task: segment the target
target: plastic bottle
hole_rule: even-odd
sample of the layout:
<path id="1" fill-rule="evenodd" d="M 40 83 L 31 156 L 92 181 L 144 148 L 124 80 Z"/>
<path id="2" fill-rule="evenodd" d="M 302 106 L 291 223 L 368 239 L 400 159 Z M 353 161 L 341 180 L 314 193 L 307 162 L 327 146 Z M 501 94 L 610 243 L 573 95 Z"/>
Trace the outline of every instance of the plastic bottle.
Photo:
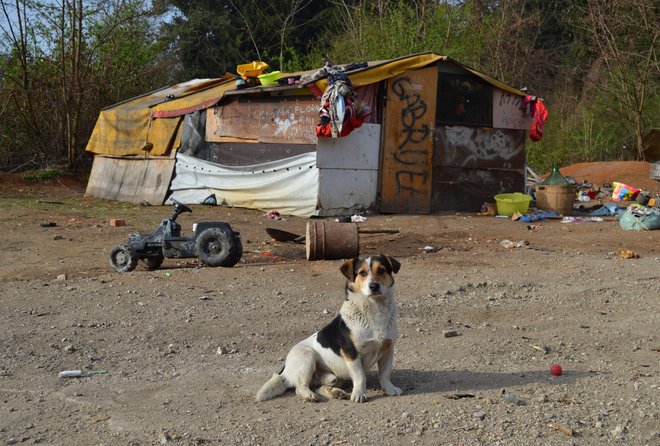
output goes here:
<path id="1" fill-rule="evenodd" d="M 543 185 L 562 186 L 570 186 L 570 182 L 560 173 L 558 163 L 554 162 L 551 174 L 544 180 Z"/>

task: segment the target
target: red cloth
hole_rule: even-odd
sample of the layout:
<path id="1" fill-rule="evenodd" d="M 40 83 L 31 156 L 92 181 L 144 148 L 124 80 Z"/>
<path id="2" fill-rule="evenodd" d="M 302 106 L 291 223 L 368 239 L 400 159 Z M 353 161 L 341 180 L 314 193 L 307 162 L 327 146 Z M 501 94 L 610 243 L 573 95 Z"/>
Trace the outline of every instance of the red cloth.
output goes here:
<path id="1" fill-rule="evenodd" d="M 547 109 L 541 100 L 537 100 L 534 107 L 533 106 L 534 113 L 532 117 L 532 121 L 530 127 L 530 138 L 534 141 L 539 141 L 542 137 L 542 130 L 545 122 L 548 118 L 549 114 Z"/>

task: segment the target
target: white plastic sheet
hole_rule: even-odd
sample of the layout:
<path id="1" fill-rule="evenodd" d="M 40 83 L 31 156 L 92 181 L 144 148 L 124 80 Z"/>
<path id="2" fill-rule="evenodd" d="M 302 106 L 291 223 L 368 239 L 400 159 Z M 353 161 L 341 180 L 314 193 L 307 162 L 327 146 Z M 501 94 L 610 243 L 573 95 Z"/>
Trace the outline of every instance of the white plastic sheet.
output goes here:
<path id="1" fill-rule="evenodd" d="M 285 159 L 251 166 L 227 166 L 204 161 L 197 158 L 177 153 L 176 158 L 175 176 L 171 185 L 171 197 L 185 204 L 198 204 L 211 194 L 215 194 L 217 202 L 233 206 L 265 210 L 277 210 L 280 214 L 307 217 L 313 214 L 317 206 L 319 174 L 316 164 L 316 152 L 311 152 Z"/>

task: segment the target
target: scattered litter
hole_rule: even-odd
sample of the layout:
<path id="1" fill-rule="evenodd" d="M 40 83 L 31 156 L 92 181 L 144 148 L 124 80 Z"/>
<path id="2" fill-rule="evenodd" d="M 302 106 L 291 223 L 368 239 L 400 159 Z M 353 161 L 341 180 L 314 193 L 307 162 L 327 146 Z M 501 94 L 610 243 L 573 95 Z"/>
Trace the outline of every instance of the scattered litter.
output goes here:
<path id="1" fill-rule="evenodd" d="M 109 420 L 112 417 L 108 415 L 97 415 L 95 416 L 90 416 L 87 420 L 88 423 L 98 423 Z"/>
<path id="2" fill-rule="evenodd" d="M 37 203 L 44 204 L 56 204 L 60 205 L 64 204 L 64 203 L 60 201 L 44 200 L 37 200 Z"/>
<path id="3" fill-rule="evenodd" d="M 495 203 L 491 203 L 485 202 L 482 205 L 478 214 L 481 215 L 486 215 L 493 216 L 497 215 L 497 208 Z"/>
<path id="4" fill-rule="evenodd" d="M 516 405 L 521 405 L 524 403 L 513 393 L 506 393 L 504 396 L 505 401 L 506 401 L 511 404 Z"/>
<path id="5" fill-rule="evenodd" d="M 67 279 L 67 274 L 63 273 L 64 274 L 59 274 L 56 278 L 57 281 L 66 281 Z"/>
<path id="6" fill-rule="evenodd" d="M 221 346 L 217 348 L 216 354 L 220 356 L 223 355 L 230 354 L 234 354 L 238 353 L 238 350 L 236 349 L 229 349 L 223 346 Z"/>
<path id="7" fill-rule="evenodd" d="M 563 371 L 560 365 L 556 364 L 553 364 L 550 368 L 550 373 L 554 376 L 561 376 L 563 373 Z"/>
<path id="8" fill-rule="evenodd" d="M 557 213 L 553 211 L 548 212 L 544 211 L 537 211 L 536 213 L 523 215 L 519 218 L 519 221 L 524 222 L 528 222 L 543 221 L 549 219 L 554 219 L 559 218 Z"/>
<path id="9" fill-rule="evenodd" d="M 660 209 L 647 207 L 641 205 L 633 204 L 622 214 L 619 223 L 622 229 L 627 230 L 651 230 L 660 229 Z"/>
<path id="10" fill-rule="evenodd" d="M 472 415 L 473 418 L 480 420 L 484 420 L 486 415 L 484 412 L 478 411 L 480 412 L 474 412 Z"/>
<path id="11" fill-rule="evenodd" d="M 533 224 L 532 225 L 528 225 L 527 224 L 526 229 L 532 231 L 542 230 L 543 228 L 543 226 L 539 224 Z"/>
<path id="12" fill-rule="evenodd" d="M 462 393 L 455 393 L 451 394 L 444 394 L 442 395 L 443 397 L 448 399 L 455 400 L 467 398 L 474 398 L 476 394 Z"/>
<path id="13" fill-rule="evenodd" d="M 172 273 L 170 272 L 165 272 L 164 275 L 166 277 L 171 277 L 172 275 Z"/>
<path id="14" fill-rule="evenodd" d="M 578 194 L 577 199 L 578 201 L 583 202 L 588 202 L 592 199 L 586 191 L 582 191 Z"/>
<path id="15" fill-rule="evenodd" d="M 281 219 L 281 217 L 280 213 L 276 210 L 271 210 L 263 215 L 264 217 L 272 219 L 279 220 Z"/>
<path id="16" fill-rule="evenodd" d="M 366 217 L 358 215 L 354 215 L 352 216 L 351 217 L 351 222 L 356 223 L 361 223 L 366 221 L 367 219 Z"/>
<path id="17" fill-rule="evenodd" d="M 158 436 L 158 440 L 161 445 L 164 445 L 170 442 L 170 440 L 172 440 L 171 436 L 166 432 L 159 432 Z"/>
<path id="18" fill-rule="evenodd" d="M 432 253 L 437 251 L 437 249 L 432 246 L 428 245 L 420 248 L 418 249 L 428 253 Z"/>
<path id="19" fill-rule="evenodd" d="M 39 224 L 41 225 L 39 226 L 44 227 L 55 227 L 58 225 L 54 222 L 43 222 Z"/>
<path id="20" fill-rule="evenodd" d="M 601 217 L 583 217 L 565 216 L 561 221 L 561 223 L 585 222 L 602 222 L 605 220 Z"/>
<path id="21" fill-rule="evenodd" d="M 111 227 L 115 227 L 126 226 L 127 223 L 125 219 L 114 218 L 110 218 L 112 219 L 109 219 L 109 224 Z"/>
<path id="22" fill-rule="evenodd" d="M 58 375 L 61 378 L 70 378 L 81 377 L 92 376 L 96 375 L 109 374 L 110 372 L 106 370 L 99 369 L 97 370 L 92 370 L 85 372 L 81 370 L 67 370 L 59 372 Z"/>
<path id="23" fill-rule="evenodd" d="M 608 203 L 601 205 L 597 205 L 590 208 L 588 213 L 592 216 L 614 216 L 619 214 L 623 212 L 624 208 L 619 207 L 616 203 Z"/>
<path id="24" fill-rule="evenodd" d="M 514 248 L 524 248 L 528 246 L 529 242 L 521 240 L 521 241 L 514 242 L 507 239 L 503 240 L 499 243 L 502 247 L 509 249 Z"/>
<path id="25" fill-rule="evenodd" d="M 550 349 L 548 347 L 540 345 L 528 344 L 530 347 L 536 350 L 542 352 L 545 356 L 545 354 L 549 353 Z"/>
<path id="26" fill-rule="evenodd" d="M 573 436 L 573 430 L 569 427 L 565 425 L 557 423 L 549 423 L 548 422 L 547 427 L 561 432 L 567 435 L 568 436 Z"/>
<path id="27" fill-rule="evenodd" d="M 614 188 L 612 195 L 612 201 L 630 201 L 634 200 L 641 191 L 641 190 L 625 184 L 617 182 L 613 182 Z"/>
<path id="28" fill-rule="evenodd" d="M 217 200 L 215 194 L 211 194 L 205 198 L 201 203 L 201 204 L 206 205 L 217 205 Z"/>
<path id="29" fill-rule="evenodd" d="M 617 248 L 617 252 L 619 256 L 623 259 L 633 259 L 640 258 L 640 256 L 636 253 L 630 250 L 618 249 Z"/>

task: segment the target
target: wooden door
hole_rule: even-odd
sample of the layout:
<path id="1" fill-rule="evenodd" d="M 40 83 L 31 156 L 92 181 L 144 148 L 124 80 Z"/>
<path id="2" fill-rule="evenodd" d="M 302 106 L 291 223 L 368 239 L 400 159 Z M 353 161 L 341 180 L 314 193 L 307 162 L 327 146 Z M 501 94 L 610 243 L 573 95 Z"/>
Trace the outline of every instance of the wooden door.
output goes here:
<path id="1" fill-rule="evenodd" d="M 433 137 L 435 125 L 437 81 L 437 66 L 406 72 L 387 81 L 387 99 L 384 117 L 384 126 L 381 158 L 380 191 L 381 205 L 379 211 L 389 213 L 429 213 L 431 209 L 432 184 Z"/>

